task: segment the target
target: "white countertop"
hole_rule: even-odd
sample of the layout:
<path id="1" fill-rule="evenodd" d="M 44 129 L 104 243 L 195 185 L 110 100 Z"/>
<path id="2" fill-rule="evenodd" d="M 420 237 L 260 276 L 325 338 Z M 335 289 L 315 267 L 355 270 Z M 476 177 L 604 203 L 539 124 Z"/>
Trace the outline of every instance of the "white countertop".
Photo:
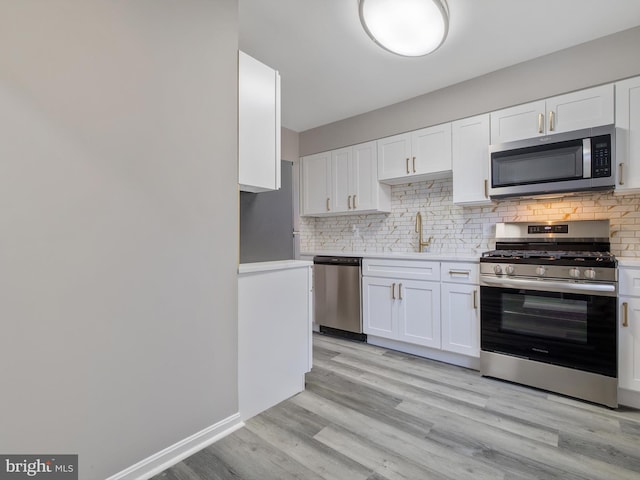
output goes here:
<path id="1" fill-rule="evenodd" d="M 619 266 L 628 267 L 640 267 L 640 257 L 616 257 Z"/>
<path id="2" fill-rule="evenodd" d="M 250 263 L 239 264 L 238 268 L 238 272 L 240 275 L 259 272 L 273 271 L 300 268 L 306 268 L 313 265 L 312 261 L 296 260 L 284 260 L 280 261 L 274 261 Z"/>
<path id="3" fill-rule="evenodd" d="M 416 252 L 369 252 L 355 251 L 351 252 L 343 251 L 319 251 L 317 252 L 302 252 L 300 256 L 305 256 L 309 257 L 317 255 L 358 257 L 369 258 L 401 259 L 404 260 L 426 260 L 456 262 L 479 262 L 480 255 L 466 254 L 443 253 L 429 252 L 420 253 Z"/>

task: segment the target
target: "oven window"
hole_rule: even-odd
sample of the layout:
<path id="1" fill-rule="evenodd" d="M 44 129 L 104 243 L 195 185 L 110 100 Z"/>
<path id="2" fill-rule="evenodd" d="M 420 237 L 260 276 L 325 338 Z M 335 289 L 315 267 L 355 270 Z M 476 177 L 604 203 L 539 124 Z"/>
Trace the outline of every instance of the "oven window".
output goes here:
<path id="1" fill-rule="evenodd" d="M 588 304 L 586 300 L 570 299 L 555 297 L 540 296 L 527 294 L 503 293 L 503 314 L 501 320 L 501 331 L 509 333 L 522 334 L 573 342 L 582 344 L 586 344 L 588 340 Z"/>

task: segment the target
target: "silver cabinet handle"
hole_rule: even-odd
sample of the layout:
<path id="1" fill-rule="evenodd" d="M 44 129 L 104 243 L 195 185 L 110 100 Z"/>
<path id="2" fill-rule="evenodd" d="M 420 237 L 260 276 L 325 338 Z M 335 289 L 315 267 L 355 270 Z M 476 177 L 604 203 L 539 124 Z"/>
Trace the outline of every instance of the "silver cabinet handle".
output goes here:
<path id="1" fill-rule="evenodd" d="M 622 325 L 623 327 L 627 327 L 629 326 L 628 321 L 628 304 L 629 303 L 625 302 L 622 304 L 623 312 L 623 318 Z"/>
<path id="2" fill-rule="evenodd" d="M 554 131 L 555 126 L 554 125 L 554 113 L 555 112 L 551 111 L 549 113 L 549 131 Z"/>
<path id="3" fill-rule="evenodd" d="M 352 209 L 351 204 L 351 200 L 352 196 L 350 194 L 348 197 L 348 209 Z"/>
<path id="4" fill-rule="evenodd" d="M 456 270 L 449 270 L 449 272 L 448 272 L 450 276 L 459 275 L 469 277 L 471 272 L 470 271 Z"/>
<path id="5" fill-rule="evenodd" d="M 398 287 L 398 291 L 399 297 L 398 295 L 399 300 L 401 300 L 403 299 L 402 294 L 402 283 L 399 283 Z"/>
<path id="6" fill-rule="evenodd" d="M 331 198 L 327 197 L 326 202 L 326 210 L 329 211 L 330 211 L 330 199 Z"/>
<path id="7" fill-rule="evenodd" d="M 477 301 L 477 291 L 475 288 L 473 291 L 473 309 L 476 310 L 477 310 L 478 306 Z"/>
<path id="8" fill-rule="evenodd" d="M 407 156 L 406 161 L 406 174 L 410 174 L 409 164 L 409 160 L 410 160 Z"/>
<path id="9" fill-rule="evenodd" d="M 395 289 L 396 283 L 394 283 L 391 285 L 392 299 L 394 300 L 396 299 L 395 294 Z"/>
<path id="10" fill-rule="evenodd" d="M 353 197 L 353 209 L 357 209 L 356 199 L 357 195 L 354 194 Z"/>
<path id="11" fill-rule="evenodd" d="M 538 133 L 542 134 L 543 132 L 544 134 L 544 115 L 543 113 L 539 113 L 538 118 Z"/>
<path id="12" fill-rule="evenodd" d="M 488 191 L 488 179 L 484 179 L 484 194 L 485 198 L 489 198 Z"/>
<path id="13" fill-rule="evenodd" d="M 412 157 L 413 173 L 416 173 L 416 157 L 414 156 Z"/>
<path id="14" fill-rule="evenodd" d="M 619 166 L 619 185 L 624 185 L 624 178 L 623 171 L 624 163 L 620 163 Z"/>

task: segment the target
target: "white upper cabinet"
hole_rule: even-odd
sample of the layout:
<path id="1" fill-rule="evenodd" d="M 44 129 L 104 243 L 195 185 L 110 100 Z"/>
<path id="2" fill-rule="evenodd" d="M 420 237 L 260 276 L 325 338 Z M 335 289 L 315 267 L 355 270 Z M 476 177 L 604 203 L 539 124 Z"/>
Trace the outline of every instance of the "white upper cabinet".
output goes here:
<path id="1" fill-rule="evenodd" d="M 391 196 L 390 187 L 386 185 L 381 185 L 378 180 L 377 149 L 376 141 L 353 146 L 351 173 L 350 182 L 351 182 L 352 206 L 352 210 L 359 212 L 368 211 L 391 212 Z"/>
<path id="2" fill-rule="evenodd" d="M 406 133 L 381 139 L 377 141 L 378 157 L 378 174 L 380 180 L 403 177 L 410 174 L 411 140 L 411 135 Z"/>
<path id="3" fill-rule="evenodd" d="M 618 165 L 618 177 L 615 192 L 620 193 L 640 192 L 640 76 L 615 83 L 616 93 L 616 157 Z"/>
<path id="4" fill-rule="evenodd" d="M 280 131 L 281 127 L 280 114 L 280 77 L 278 72 L 256 60 L 243 52 L 239 52 L 238 93 L 238 134 L 239 178 L 240 190 L 257 193 L 279 189 L 281 181 L 280 158 Z"/>
<path id="5" fill-rule="evenodd" d="M 491 113 L 491 143 L 496 144 L 558 133 L 576 130 L 614 123 L 614 86 L 610 84 L 554 97 L 544 100 L 513 107 Z"/>
<path id="6" fill-rule="evenodd" d="M 447 175 L 451 172 L 451 124 L 447 123 L 423 129 L 378 140 L 378 172 L 380 181 L 390 184 L 398 184 L 440 177 Z"/>
<path id="7" fill-rule="evenodd" d="M 358 214 L 374 212 L 389 212 L 391 207 L 390 186 L 379 184 L 378 179 L 376 141 L 361 144 L 301 158 L 301 195 L 302 201 L 301 216 L 317 216 L 347 214 Z"/>
<path id="8" fill-rule="evenodd" d="M 333 208 L 331 201 L 331 152 L 324 152 L 318 154 L 306 156 L 301 159 L 300 176 L 301 174 L 301 189 L 300 193 L 301 201 L 301 215 L 308 215 L 327 214 L 332 212 Z"/>
<path id="9" fill-rule="evenodd" d="M 490 159 L 489 154 L 490 132 L 490 115 L 486 114 L 457 121 L 452 123 L 452 156 L 453 178 L 453 204 L 491 204 L 488 194 L 488 189 L 490 174 Z"/>

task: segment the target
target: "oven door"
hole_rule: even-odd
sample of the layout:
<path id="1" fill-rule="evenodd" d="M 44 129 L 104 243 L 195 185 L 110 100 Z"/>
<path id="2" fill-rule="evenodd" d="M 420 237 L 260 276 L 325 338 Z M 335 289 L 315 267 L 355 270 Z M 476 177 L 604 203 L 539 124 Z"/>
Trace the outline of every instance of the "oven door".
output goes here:
<path id="1" fill-rule="evenodd" d="M 481 286 L 481 350 L 488 351 L 600 374 L 611 377 L 617 377 L 617 297 L 595 294 L 546 291 L 523 288 L 510 288 L 491 286 Z"/>

